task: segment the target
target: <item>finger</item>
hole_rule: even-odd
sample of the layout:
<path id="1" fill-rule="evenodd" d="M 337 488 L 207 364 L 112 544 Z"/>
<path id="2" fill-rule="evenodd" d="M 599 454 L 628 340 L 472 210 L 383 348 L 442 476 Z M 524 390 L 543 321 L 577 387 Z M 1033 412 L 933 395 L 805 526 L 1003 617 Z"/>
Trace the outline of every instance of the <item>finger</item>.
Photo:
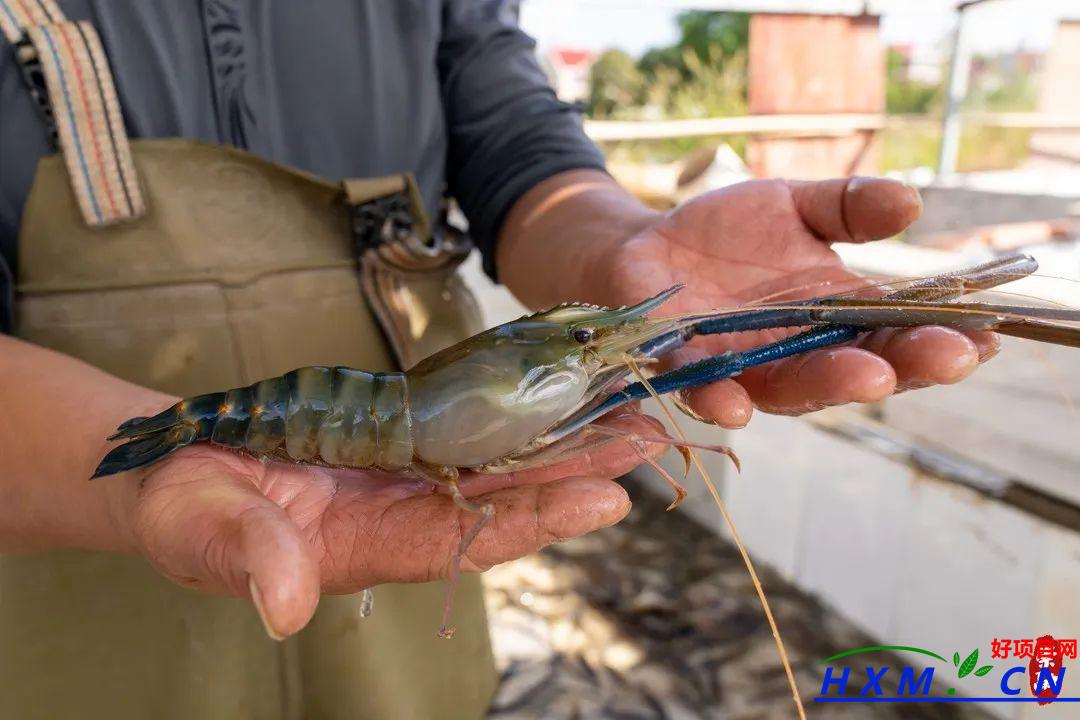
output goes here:
<path id="1" fill-rule="evenodd" d="M 904 390 L 958 382 L 971 374 L 980 364 L 980 350 L 975 341 L 959 331 L 939 326 L 923 326 L 918 328 L 889 330 L 872 333 L 858 343 L 862 347 L 879 355 L 892 365 L 896 373 L 898 389 Z"/>
<path id="2" fill-rule="evenodd" d="M 626 516 L 632 504 L 624 488 L 612 481 L 595 478 L 579 477 L 564 479 L 547 485 L 509 490 L 487 496 L 496 503 L 497 510 L 489 533 L 479 537 L 467 557 L 466 567 L 471 570 L 481 570 L 537 551 L 546 546 L 586 534 L 614 524 Z"/>
<path id="3" fill-rule="evenodd" d="M 917 219 L 922 211 L 922 202 L 917 189 L 894 180 L 875 177 L 855 177 L 815 181 L 790 182 L 790 187 L 797 211 L 808 227 L 821 238 L 828 241 L 861 242 L 889 237 L 902 231 Z"/>
<path id="4" fill-rule="evenodd" d="M 566 478 L 546 484 L 509 488 L 475 498 L 475 502 L 492 504 L 496 508 L 492 520 L 478 535 L 463 563 L 463 569 L 474 571 L 524 556 L 552 543 L 582 535 L 618 522 L 630 510 L 630 501 L 624 489 L 612 481 L 594 478 Z M 353 566 L 349 580 L 327 588 L 332 592 L 348 592 L 378 582 L 419 582 L 445 577 L 461 537 L 477 519 L 476 515 L 457 507 L 449 497 L 440 493 L 412 498 L 390 506 L 381 517 L 376 533 L 366 538 L 351 559 Z"/>
<path id="5" fill-rule="evenodd" d="M 681 396 L 685 403 L 698 419 L 728 429 L 737 429 L 747 426 L 752 414 L 753 404 L 744 388 L 733 380 L 724 380 L 687 391 Z M 676 368 L 712 356 L 705 348 L 689 345 L 670 353 L 666 367 Z"/>
<path id="6" fill-rule="evenodd" d="M 300 630 L 310 620 L 319 599 L 319 569 L 311 547 L 284 510 L 260 494 L 251 482 L 210 470 L 192 477 L 189 472 L 182 482 L 149 476 L 137 512 L 136 534 L 152 564 L 176 582 L 208 591 L 252 599 L 270 636 L 279 640 Z"/>
<path id="7" fill-rule="evenodd" d="M 813 351 L 748 371 L 739 378 L 758 408 L 770 413 L 794 415 L 851 402 L 874 402 L 885 398 L 895 390 L 897 376 L 889 363 L 877 355 L 861 348 L 846 346 Z"/>

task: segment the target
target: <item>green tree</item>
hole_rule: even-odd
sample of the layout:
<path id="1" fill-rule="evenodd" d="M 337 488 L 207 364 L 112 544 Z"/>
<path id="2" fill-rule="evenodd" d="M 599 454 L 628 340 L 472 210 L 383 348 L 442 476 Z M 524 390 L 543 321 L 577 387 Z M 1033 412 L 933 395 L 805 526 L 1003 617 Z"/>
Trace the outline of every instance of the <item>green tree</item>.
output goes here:
<path id="1" fill-rule="evenodd" d="M 611 119 L 624 116 L 633 109 L 641 106 L 644 98 L 646 81 L 634 58 L 620 50 L 607 50 L 598 57 L 590 71 L 590 93 L 587 110 L 590 116 L 600 119 Z"/>
<path id="2" fill-rule="evenodd" d="M 718 51 L 721 57 L 729 57 L 746 50 L 749 42 L 749 29 L 750 13 L 698 11 L 687 11 L 679 15 L 677 19 L 681 33 L 679 44 L 680 49 L 693 51 L 701 61 L 709 61 Z"/>
<path id="3" fill-rule="evenodd" d="M 686 11 L 677 16 L 681 36 L 674 45 L 651 49 L 637 61 L 622 51 L 610 50 L 601 54 L 591 71 L 591 91 L 588 106 L 589 115 L 596 118 L 635 118 L 644 115 L 658 115 L 677 118 L 742 114 L 746 112 L 746 54 L 749 37 L 749 13 Z"/>
<path id="4" fill-rule="evenodd" d="M 913 113 L 924 114 L 940 108 L 944 97 L 944 87 L 942 83 L 930 84 L 913 81 L 906 79 L 907 62 L 897 49 L 889 47 L 886 52 L 886 112 L 891 113 Z"/>
<path id="5" fill-rule="evenodd" d="M 621 50 L 603 52 L 591 70 L 591 88 L 587 111 L 592 118 L 603 119 L 690 118 L 742 115 L 747 112 L 747 51 L 750 14 L 707 11 L 689 11 L 678 14 L 679 40 L 673 45 L 651 49 L 636 61 Z M 650 154 L 679 156 L 709 141 L 699 138 L 688 138 L 649 144 Z M 734 142 L 739 149 L 744 145 L 741 138 Z"/>
<path id="6" fill-rule="evenodd" d="M 690 58 L 696 59 L 698 63 L 714 66 L 722 65 L 726 59 L 745 53 L 749 40 L 749 13 L 706 11 L 686 11 L 676 16 L 681 37 L 675 45 L 650 50 L 643 55 L 639 65 L 646 74 L 653 75 L 662 72 L 661 68 L 670 68 L 678 71 L 684 80 L 692 80 L 696 74 Z"/>

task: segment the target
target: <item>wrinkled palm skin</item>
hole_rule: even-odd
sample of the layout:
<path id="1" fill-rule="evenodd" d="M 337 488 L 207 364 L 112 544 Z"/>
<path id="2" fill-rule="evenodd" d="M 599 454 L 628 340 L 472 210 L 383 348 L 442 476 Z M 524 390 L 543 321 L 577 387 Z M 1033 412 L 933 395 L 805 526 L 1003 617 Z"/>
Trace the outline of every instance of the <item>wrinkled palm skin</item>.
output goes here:
<path id="1" fill-rule="evenodd" d="M 891 236 L 905 229 L 922 211 L 917 191 L 895 182 L 868 178 L 853 178 L 811 183 L 766 180 L 743 183 L 697 197 L 624 243 L 606 265 L 594 301 L 618 305 L 680 282 L 688 287 L 664 307 L 664 313 L 683 313 L 745 304 L 783 292 L 782 300 L 837 292 L 862 285 L 830 246 L 831 242 L 862 242 Z M 959 381 L 997 351 L 997 339 L 990 333 L 964 333 L 940 327 L 879 331 L 863 336 L 851 346 L 823 349 L 747 371 L 742 376 L 695 391 L 690 398 L 695 412 L 722 425 L 736 429 L 748 423 L 753 406 L 773 413 L 798 414 L 846 402 L 873 402 L 900 390 Z M 674 366 L 729 350 L 741 350 L 775 340 L 790 332 L 776 330 L 699 338 L 668 360 Z"/>

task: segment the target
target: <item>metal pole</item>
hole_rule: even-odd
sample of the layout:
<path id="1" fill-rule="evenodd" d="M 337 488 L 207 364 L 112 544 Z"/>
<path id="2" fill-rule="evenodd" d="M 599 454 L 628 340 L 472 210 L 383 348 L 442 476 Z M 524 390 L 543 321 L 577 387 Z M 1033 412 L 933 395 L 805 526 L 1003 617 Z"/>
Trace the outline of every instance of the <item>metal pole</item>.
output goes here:
<path id="1" fill-rule="evenodd" d="M 970 50 L 965 40 L 964 25 L 967 9 L 987 0 L 968 0 L 957 5 L 957 18 L 950 61 L 946 102 L 942 126 L 942 135 L 938 160 L 938 176 L 946 176 L 955 173 L 961 132 L 960 106 L 966 94 L 970 72 L 971 57 Z"/>

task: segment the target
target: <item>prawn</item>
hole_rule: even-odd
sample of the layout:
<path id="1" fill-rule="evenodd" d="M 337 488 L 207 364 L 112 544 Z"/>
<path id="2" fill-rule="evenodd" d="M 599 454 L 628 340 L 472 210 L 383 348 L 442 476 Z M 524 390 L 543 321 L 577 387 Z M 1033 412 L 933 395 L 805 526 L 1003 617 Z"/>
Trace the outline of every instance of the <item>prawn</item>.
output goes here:
<path id="1" fill-rule="evenodd" d="M 924 278 L 874 299 L 840 295 L 662 318 L 649 316 L 683 287 L 674 286 L 635 305 L 615 309 L 571 302 L 494 327 L 429 357 L 404 372 L 376 373 L 344 367 L 308 366 L 243 387 L 188 398 L 152 417 L 135 417 L 123 423 L 109 439 L 126 441 L 108 452 L 93 474 L 97 478 L 147 466 L 192 443 L 206 442 L 267 458 L 340 467 L 406 471 L 448 489 L 456 505 L 480 516 L 462 539 L 452 562 L 441 635 L 449 638 L 452 590 L 468 546 L 493 515 L 494 507 L 469 501 L 458 486 L 460 472 L 501 473 L 549 464 L 616 436 L 639 448 L 641 443 L 659 441 L 679 448 L 690 467 L 691 448 L 715 450 L 738 460 L 728 447 L 699 445 L 680 439 L 627 434 L 596 423 L 606 414 L 629 403 L 732 377 L 751 367 L 856 338 L 860 333 L 878 328 L 942 325 L 962 330 L 986 330 L 1080 348 L 1080 309 L 960 302 L 960 297 L 1033 273 L 1038 266 L 1031 257 L 1017 253 L 970 268 Z M 776 328 L 808 328 L 794 335 L 741 352 L 728 352 L 647 378 L 638 370 L 699 336 Z M 676 492 L 675 507 L 685 491 L 666 471 L 663 476 Z M 758 593 L 772 622 L 761 587 Z"/>

